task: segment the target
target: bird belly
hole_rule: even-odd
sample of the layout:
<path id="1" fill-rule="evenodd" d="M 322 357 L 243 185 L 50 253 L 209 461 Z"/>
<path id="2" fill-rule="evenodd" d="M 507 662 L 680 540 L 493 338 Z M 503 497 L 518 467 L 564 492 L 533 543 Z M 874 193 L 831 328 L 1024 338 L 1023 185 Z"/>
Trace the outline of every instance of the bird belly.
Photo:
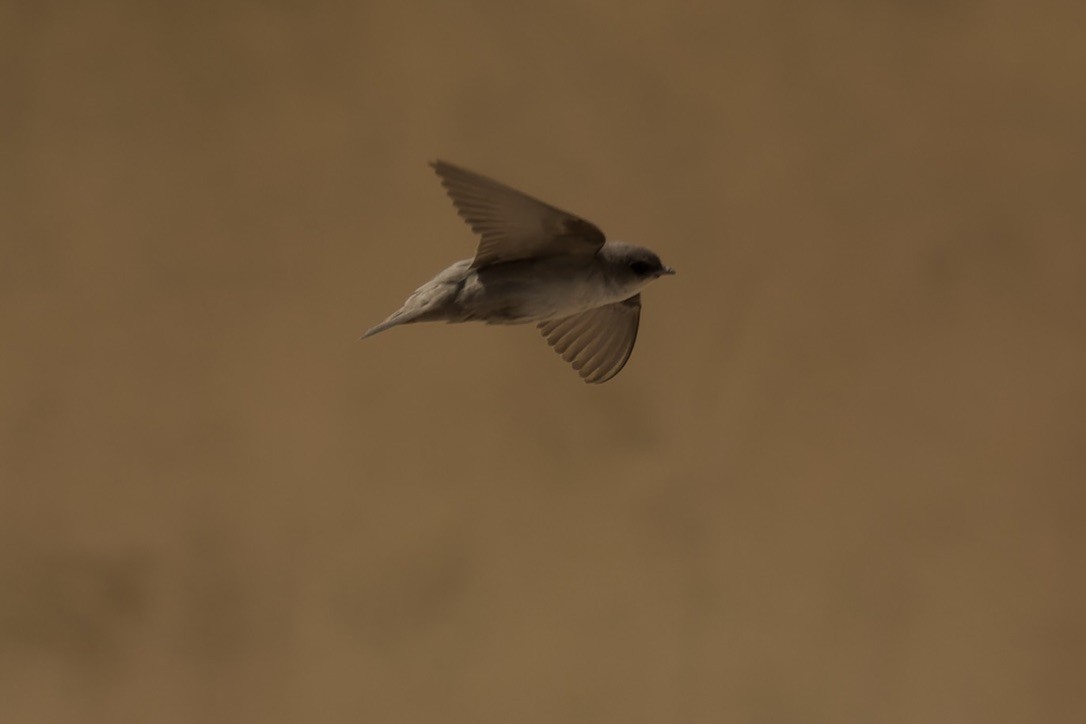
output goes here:
<path id="1" fill-rule="evenodd" d="M 613 290 L 588 269 L 536 263 L 526 264 L 508 264 L 482 270 L 468 278 L 460 292 L 458 302 L 468 319 L 484 321 L 491 324 L 521 324 L 565 317 L 626 298 Z"/>

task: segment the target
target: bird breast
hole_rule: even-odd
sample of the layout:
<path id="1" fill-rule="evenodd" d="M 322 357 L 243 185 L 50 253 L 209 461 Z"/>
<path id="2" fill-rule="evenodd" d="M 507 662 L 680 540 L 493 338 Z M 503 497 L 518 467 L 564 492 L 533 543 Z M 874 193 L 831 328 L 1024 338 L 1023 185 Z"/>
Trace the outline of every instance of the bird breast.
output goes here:
<path id="1" fill-rule="evenodd" d="M 632 295 L 606 279 L 595 264 L 582 262 L 572 263 L 567 260 L 534 260 L 525 262 L 515 262 L 488 267 L 469 274 L 459 295 L 462 308 L 472 318 L 494 323 L 527 323 L 565 317 L 620 300 Z"/>

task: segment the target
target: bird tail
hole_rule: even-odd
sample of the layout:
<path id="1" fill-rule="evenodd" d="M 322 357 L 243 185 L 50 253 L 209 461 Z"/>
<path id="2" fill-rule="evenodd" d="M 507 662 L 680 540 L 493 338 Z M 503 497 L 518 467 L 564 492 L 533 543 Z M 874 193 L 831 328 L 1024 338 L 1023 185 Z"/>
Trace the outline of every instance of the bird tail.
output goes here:
<path id="1" fill-rule="evenodd" d="M 416 321 L 417 313 L 413 314 L 403 309 L 401 309 L 391 315 L 384 321 L 367 330 L 362 334 L 361 339 L 364 339 L 396 326 Z"/>

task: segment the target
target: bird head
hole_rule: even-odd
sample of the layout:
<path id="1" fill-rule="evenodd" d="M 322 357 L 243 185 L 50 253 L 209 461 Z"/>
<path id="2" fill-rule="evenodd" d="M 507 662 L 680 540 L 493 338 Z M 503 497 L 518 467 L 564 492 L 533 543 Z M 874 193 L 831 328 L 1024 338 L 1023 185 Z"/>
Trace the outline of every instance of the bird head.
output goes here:
<path id="1" fill-rule="evenodd" d="M 598 252 L 607 263 L 607 267 L 614 281 L 634 291 L 641 288 L 650 282 L 662 276 L 675 274 L 675 270 L 663 264 L 655 253 L 643 247 L 616 242 L 609 242 Z"/>

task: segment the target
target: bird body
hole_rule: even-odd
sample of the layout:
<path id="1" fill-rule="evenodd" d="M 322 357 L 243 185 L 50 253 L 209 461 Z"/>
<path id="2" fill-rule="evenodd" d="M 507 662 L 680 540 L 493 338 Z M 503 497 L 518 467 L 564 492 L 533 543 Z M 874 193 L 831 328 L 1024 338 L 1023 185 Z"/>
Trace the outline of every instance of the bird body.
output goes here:
<path id="1" fill-rule="evenodd" d="M 618 242 L 607 242 L 596 226 L 490 179 L 443 162 L 435 162 L 434 166 L 463 218 L 483 237 L 475 257 L 455 262 L 416 290 L 396 312 L 363 334 L 363 339 L 395 326 L 426 321 L 464 322 L 481 321 L 490 324 L 537 323 L 550 344 L 589 382 L 603 382 L 617 374 L 628 358 L 636 338 L 640 309 L 640 290 L 653 279 L 674 272 L 648 249 Z"/>

